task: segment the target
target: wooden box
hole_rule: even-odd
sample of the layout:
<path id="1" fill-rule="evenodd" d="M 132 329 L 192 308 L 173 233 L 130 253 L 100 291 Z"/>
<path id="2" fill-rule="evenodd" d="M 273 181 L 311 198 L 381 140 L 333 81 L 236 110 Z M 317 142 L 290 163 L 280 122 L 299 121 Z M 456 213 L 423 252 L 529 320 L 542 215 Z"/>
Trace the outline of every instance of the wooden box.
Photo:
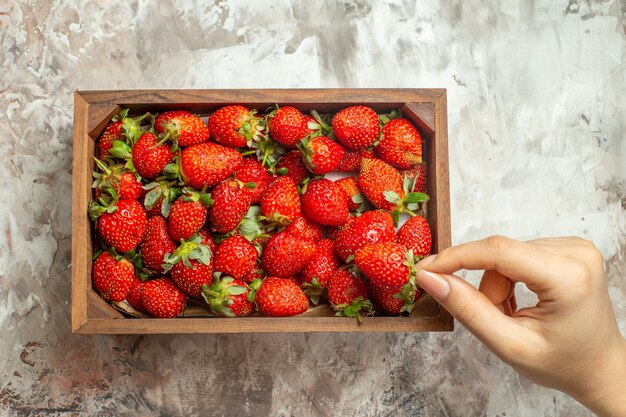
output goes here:
<path id="1" fill-rule="evenodd" d="M 329 306 L 316 310 L 314 314 L 285 318 L 271 318 L 255 316 L 247 318 L 194 318 L 184 317 L 173 319 L 134 318 L 125 316 L 105 301 L 92 289 L 91 278 L 93 245 L 92 238 L 92 227 L 87 214 L 88 201 L 93 197 L 91 187 L 95 142 L 111 118 L 122 108 L 129 108 L 131 113 L 158 112 L 175 109 L 185 109 L 200 115 L 206 115 L 222 106 L 235 103 L 262 110 L 273 104 L 291 105 L 305 111 L 315 109 L 321 113 L 334 113 L 347 106 L 358 104 L 368 105 L 380 113 L 399 107 L 405 116 L 417 126 L 424 140 L 424 156 L 427 164 L 428 188 L 431 199 L 428 205 L 427 216 L 433 232 L 433 252 L 437 253 L 451 244 L 450 223 L 446 93 L 444 89 L 354 89 L 250 90 L 172 90 L 76 91 L 75 96 L 73 151 L 72 208 L 72 329 L 74 333 L 93 334 L 283 332 L 382 332 L 449 331 L 453 329 L 453 318 L 429 295 L 422 296 L 409 317 L 365 317 L 360 325 L 355 319 L 336 317 Z"/>

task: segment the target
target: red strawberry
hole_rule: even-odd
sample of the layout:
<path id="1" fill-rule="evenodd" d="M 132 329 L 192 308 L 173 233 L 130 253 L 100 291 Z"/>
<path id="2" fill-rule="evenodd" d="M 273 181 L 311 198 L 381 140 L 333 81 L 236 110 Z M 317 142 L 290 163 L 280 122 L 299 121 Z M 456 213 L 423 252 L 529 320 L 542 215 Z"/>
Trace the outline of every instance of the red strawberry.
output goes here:
<path id="1" fill-rule="evenodd" d="M 109 208 L 116 210 L 112 212 L 106 212 L 99 217 L 98 224 L 98 230 L 100 235 L 107 244 L 114 247 L 119 252 L 126 252 L 135 249 L 141 240 L 147 223 L 146 213 L 138 202 L 134 200 L 120 200 L 116 204 L 117 209 Z"/>
<path id="2" fill-rule="evenodd" d="M 400 244 L 393 242 L 382 242 L 384 243 L 369 244 L 364 246 L 355 253 L 355 263 L 361 272 L 365 274 L 373 286 L 399 291 L 409 281 L 410 269 L 405 263 L 407 259 L 406 249 Z"/>
<path id="3" fill-rule="evenodd" d="M 144 283 L 142 287 L 141 302 L 147 312 L 154 317 L 161 318 L 172 318 L 180 316 L 184 310 L 187 298 L 183 292 L 167 277 L 151 280 Z"/>
<path id="4" fill-rule="evenodd" d="M 216 254 L 217 246 L 211 233 L 205 228 L 202 228 L 198 233 L 201 239 L 201 244 L 208 247 L 211 252 L 214 256 L 215 252 Z"/>
<path id="5" fill-rule="evenodd" d="M 309 219 L 322 225 L 339 226 L 345 223 L 349 215 L 348 205 L 344 194 L 340 187 L 333 182 L 323 178 L 324 179 L 315 180 L 307 184 L 306 190 L 302 196 L 302 213 Z"/>
<path id="6" fill-rule="evenodd" d="M 98 154 L 100 158 L 104 158 L 108 156 L 113 145 L 113 141 L 122 139 L 122 127 L 123 123 L 122 120 L 115 120 L 108 124 L 104 131 L 100 137 L 98 144 L 99 153 Z"/>
<path id="7" fill-rule="evenodd" d="M 396 234 L 392 217 L 388 212 L 377 210 L 364 212 L 362 215 L 351 220 L 339 230 L 336 237 L 335 246 L 338 254 L 345 262 L 362 247 L 368 244 L 383 242 L 396 242 Z"/>
<path id="8" fill-rule="evenodd" d="M 159 140 L 154 134 L 147 132 L 140 136 L 137 142 L 132 149 L 132 159 L 133 165 L 139 175 L 145 178 L 154 178 L 162 174 L 165 168 L 173 159 L 174 155 L 169 144 L 159 144 Z M 113 149 L 115 150 L 115 145 L 121 142 L 116 142 Z"/>
<path id="9" fill-rule="evenodd" d="M 401 168 L 409 168 L 422 162 L 422 140 L 420 135 L 416 128 L 406 119 L 402 118 L 396 118 L 388 122 L 382 129 L 382 136 L 376 150 L 379 157 L 386 162 L 394 166 Z"/>
<path id="10" fill-rule="evenodd" d="M 240 181 L 247 184 L 250 183 L 254 183 L 255 187 L 251 189 L 252 199 L 252 204 L 258 204 L 261 200 L 262 195 L 270 184 L 274 179 L 269 173 L 267 169 L 255 158 L 244 158 L 242 164 L 235 173 L 235 178 Z"/>
<path id="11" fill-rule="evenodd" d="M 223 107 L 215 111 L 208 119 L 208 124 L 214 140 L 221 145 L 233 148 L 237 148 L 246 146 L 248 140 L 252 139 L 256 133 L 258 124 L 262 120 L 255 116 L 255 111 L 252 111 L 245 107 L 240 105 L 232 105 Z"/>
<path id="12" fill-rule="evenodd" d="M 352 106 L 339 111 L 332 120 L 332 128 L 337 138 L 345 147 L 355 150 L 362 150 L 372 145 L 378 137 L 379 133 L 379 121 L 377 113 L 371 108 L 364 106 Z"/>
<path id="13" fill-rule="evenodd" d="M 180 246 L 172 253 L 166 256 L 164 265 L 167 273 L 169 271 L 174 282 L 186 293 L 193 297 L 200 298 L 202 285 L 210 285 L 212 281 L 213 266 L 212 261 L 212 255 L 209 248 L 201 244 L 201 236 L 196 236 L 188 241 L 182 241 Z"/>
<path id="14" fill-rule="evenodd" d="M 107 252 L 102 252 L 94 262 L 93 269 L 92 279 L 94 287 L 101 295 L 104 299 L 118 302 L 125 300 L 135 276 L 134 266 L 126 259 L 121 257 L 118 261 L 114 256 Z"/>
<path id="15" fill-rule="evenodd" d="M 285 228 L 285 232 L 292 234 L 292 235 L 302 239 L 311 241 L 315 243 L 319 242 L 323 237 L 323 231 L 320 225 L 315 223 L 308 220 L 304 217 L 299 217 L 296 219 Z"/>
<path id="16" fill-rule="evenodd" d="M 423 163 L 419 164 L 412 168 L 407 170 L 401 171 L 401 175 L 409 179 L 413 182 L 414 180 L 414 185 L 411 192 L 427 193 L 427 188 L 426 165 Z"/>
<path id="17" fill-rule="evenodd" d="M 172 203 L 180 196 L 181 192 L 174 182 L 161 181 L 148 184 L 144 188 L 144 192 L 141 199 L 142 205 L 145 207 L 148 218 L 156 215 L 160 215 L 166 218 L 168 217 L 171 209 Z"/>
<path id="18" fill-rule="evenodd" d="M 279 177 L 270 184 L 262 197 L 260 205 L 262 214 L 267 218 L 280 223 L 284 224 L 294 220 L 301 216 L 301 206 L 300 197 L 296 185 L 290 177 Z"/>
<path id="19" fill-rule="evenodd" d="M 243 317 L 250 316 L 254 310 L 254 304 L 247 299 L 250 292 L 249 288 L 243 281 L 226 276 L 215 282 L 209 287 L 203 286 L 202 294 L 204 299 L 214 314 L 221 317 Z"/>
<path id="20" fill-rule="evenodd" d="M 432 237 L 428 222 L 423 216 L 416 216 L 407 220 L 398 231 L 397 235 L 399 244 L 403 245 L 408 250 L 413 250 L 413 255 L 419 258 L 425 257 L 431 254 L 432 244 Z"/>
<path id="21" fill-rule="evenodd" d="M 329 239 L 324 239 L 318 243 L 312 256 L 309 262 L 302 271 L 300 277 L 302 283 L 305 288 L 305 292 L 311 299 L 313 304 L 317 304 L 321 295 L 323 294 L 323 290 L 328 286 L 328 282 L 333 273 L 340 267 L 341 263 L 334 249 L 334 242 Z"/>
<path id="22" fill-rule="evenodd" d="M 106 203 L 100 199 L 104 197 L 113 203 L 118 200 L 125 199 L 137 200 L 141 195 L 143 190 L 141 182 L 133 173 L 128 171 L 127 168 L 121 165 L 110 165 L 106 164 L 102 161 L 95 159 L 97 165 L 101 172 L 95 170 L 93 173 L 94 180 L 91 187 L 95 188 L 96 200 Z"/>
<path id="23" fill-rule="evenodd" d="M 322 175 L 330 172 L 336 169 L 343 159 L 345 152 L 342 146 L 338 144 L 331 139 L 325 136 L 318 136 L 310 139 L 306 138 L 301 141 L 298 146 L 302 153 L 302 158 L 307 168 L 313 173 L 317 175 Z"/>
<path id="24" fill-rule="evenodd" d="M 263 269 L 270 275 L 285 278 L 294 276 L 304 268 L 309 261 L 315 250 L 315 246 L 313 242 L 298 238 L 284 231 L 271 236 L 267 242 L 263 251 L 262 258 Z"/>
<path id="25" fill-rule="evenodd" d="M 266 278 L 267 274 L 265 272 L 262 268 L 260 262 L 257 261 L 257 262 L 253 268 L 241 278 L 242 281 L 249 284 L 250 283 L 254 280 L 257 279 L 261 280 L 265 278 Z"/>
<path id="26" fill-rule="evenodd" d="M 343 192 L 346 199 L 347 204 L 350 211 L 355 211 L 359 212 L 363 210 L 363 206 L 365 202 L 365 198 L 361 192 L 356 177 L 347 177 L 334 181 L 340 187 Z"/>
<path id="27" fill-rule="evenodd" d="M 338 269 L 331 277 L 328 284 L 328 298 L 329 302 L 338 315 L 349 317 L 355 317 L 360 321 L 362 312 L 368 315 L 372 315 L 372 307 L 371 303 L 367 298 L 367 294 L 365 282 L 361 279 L 356 277 L 352 273 L 345 269 Z"/>
<path id="28" fill-rule="evenodd" d="M 148 113 L 134 118 L 127 117 L 128 109 L 124 109 L 114 117 L 100 137 L 98 144 L 99 153 L 98 154 L 100 158 L 105 158 L 109 155 L 113 146 L 113 141 L 121 141 L 128 138 L 133 144 L 141 132 L 140 122 L 147 117 L 152 116 Z"/>
<path id="29" fill-rule="evenodd" d="M 408 302 L 403 299 L 404 295 L 396 289 L 391 290 L 369 284 L 367 287 L 368 296 L 376 310 L 389 315 L 399 315 L 404 312 L 411 312 L 413 308 L 414 303 L 420 298 L 422 294 L 421 290 L 417 289 L 413 292 L 412 296 Z"/>
<path id="30" fill-rule="evenodd" d="M 180 172 L 183 182 L 187 185 L 201 191 L 204 187 L 212 187 L 229 177 L 242 165 L 242 157 L 240 153 L 233 149 L 209 142 L 199 144 L 188 147 L 183 150 L 180 157 Z"/>
<path id="31" fill-rule="evenodd" d="M 162 274 L 165 272 L 163 268 L 165 254 L 172 253 L 176 250 L 176 245 L 169 236 L 165 219 L 158 215 L 148 220 L 146 229 L 143 236 L 140 247 L 141 258 L 144 266 L 151 270 Z"/>
<path id="32" fill-rule="evenodd" d="M 210 134 L 209 129 L 199 117 L 187 111 L 181 110 L 170 111 L 165 112 L 157 116 L 154 125 L 156 132 L 160 134 L 165 134 L 166 138 L 174 140 L 180 146 L 188 146 L 206 142 L 209 138 Z"/>
<path id="33" fill-rule="evenodd" d="M 278 172 L 281 174 L 291 178 L 296 185 L 300 184 L 304 179 L 310 175 L 302 159 L 302 154 L 298 151 L 289 151 L 280 160 L 276 166 Z"/>
<path id="34" fill-rule="evenodd" d="M 296 108 L 288 106 L 284 106 L 277 109 L 269 115 L 269 132 L 272 138 L 278 142 L 288 147 L 292 147 L 309 133 L 309 129 L 307 120 L 303 114 Z"/>
<path id="35" fill-rule="evenodd" d="M 283 317 L 288 316 L 292 316 L 304 313 L 308 308 L 309 302 L 305 294 L 295 281 L 291 279 L 273 277 L 269 277 L 261 281 L 254 281 L 251 286 L 256 289 L 255 300 L 260 313 L 264 316 Z"/>
<path id="36" fill-rule="evenodd" d="M 141 301 L 141 296 L 143 289 L 143 281 L 137 277 L 135 277 L 131 284 L 130 289 L 126 297 L 127 302 L 137 311 L 145 313 L 146 311 Z"/>
<path id="37" fill-rule="evenodd" d="M 183 196 L 176 200 L 172 206 L 168 220 L 168 231 L 172 239 L 176 242 L 189 239 L 200 230 L 206 221 L 207 213 L 206 207 L 198 201 L 192 201 Z"/>
<path id="38" fill-rule="evenodd" d="M 212 190 L 211 195 L 214 202 L 208 212 L 208 219 L 213 228 L 219 233 L 225 233 L 229 232 L 237 227 L 246 214 L 251 205 L 252 195 L 249 189 L 242 183 L 232 179 L 224 181 L 219 184 Z"/>
<path id="39" fill-rule="evenodd" d="M 236 235 L 228 238 L 220 244 L 215 254 L 214 265 L 214 270 L 220 272 L 227 274 L 235 278 L 240 279 L 243 277 L 255 267 L 258 256 L 258 253 L 253 244 L 241 236 Z"/>

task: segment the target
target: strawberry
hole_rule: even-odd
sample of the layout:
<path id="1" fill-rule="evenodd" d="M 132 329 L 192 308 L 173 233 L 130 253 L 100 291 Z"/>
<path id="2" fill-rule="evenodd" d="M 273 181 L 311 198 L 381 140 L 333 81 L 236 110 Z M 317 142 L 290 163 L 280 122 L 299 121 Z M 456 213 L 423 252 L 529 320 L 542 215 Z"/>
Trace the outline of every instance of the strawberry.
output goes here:
<path id="1" fill-rule="evenodd" d="M 269 275 L 286 278 L 295 275 L 303 269 L 309 261 L 315 250 L 315 244 L 310 241 L 298 238 L 284 231 L 271 236 L 268 240 L 263 251 L 262 258 L 262 264 L 263 268 Z"/>
<path id="2" fill-rule="evenodd" d="M 144 186 L 144 191 L 140 200 L 145 208 L 148 218 L 156 215 L 160 215 L 166 218 L 168 217 L 171 209 L 172 203 L 180 196 L 181 192 L 174 182 L 160 181 L 158 182 L 153 182 Z"/>
<path id="3" fill-rule="evenodd" d="M 334 242 L 329 239 L 325 239 L 318 242 L 315 248 L 315 251 L 310 260 L 301 273 L 300 278 L 306 293 L 314 304 L 318 304 L 320 296 L 323 294 L 323 290 L 328 286 L 328 282 L 333 273 L 340 267 L 341 263 L 334 249 Z"/>
<path id="4" fill-rule="evenodd" d="M 372 145 L 377 139 L 379 135 L 379 121 L 377 113 L 371 108 L 364 106 L 352 106 L 339 111 L 332 120 L 332 127 L 336 137 L 345 147 L 354 150 L 362 150 Z"/>
<path id="5" fill-rule="evenodd" d="M 212 274 L 213 270 L 212 255 L 209 248 L 201 243 L 201 236 L 197 236 L 187 241 L 181 241 L 181 245 L 172 253 L 165 256 L 164 262 L 163 266 L 166 272 L 170 272 L 171 277 L 174 281 L 184 292 L 193 297 L 200 298 L 202 285 L 210 285 L 212 281 Z"/>
<path id="6" fill-rule="evenodd" d="M 305 138 L 298 144 L 298 148 L 300 149 L 305 166 L 313 173 L 317 175 L 322 175 L 330 172 L 336 169 L 343 159 L 345 152 L 342 146 L 338 144 L 326 136 L 318 136 L 311 138 Z"/>
<path id="7" fill-rule="evenodd" d="M 206 188 L 213 187 L 232 175 L 241 165 L 243 161 L 241 154 L 234 149 L 226 147 L 209 142 L 199 144 L 190 146 L 184 149 L 180 155 L 179 168 L 172 165 L 168 166 L 168 175 L 173 176 L 180 174 L 184 183 L 188 186 L 200 190 Z"/>
<path id="8" fill-rule="evenodd" d="M 372 303 L 376 311 L 391 315 L 399 315 L 405 312 L 411 312 L 416 301 L 420 298 L 422 294 L 421 290 L 417 289 L 413 292 L 412 296 L 408 302 L 404 299 L 404 294 L 396 289 L 391 290 L 381 287 L 373 286 L 375 285 L 367 284 L 367 290 L 368 296 Z"/>
<path id="9" fill-rule="evenodd" d="M 355 151 L 351 150 L 347 150 L 338 166 L 336 168 L 337 171 L 342 172 L 350 172 L 359 171 L 360 167 L 361 159 L 366 158 L 373 158 L 374 154 L 372 151 L 368 150 Z"/>
<path id="10" fill-rule="evenodd" d="M 173 159 L 174 153 L 172 150 L 171 145 L 159 143 L 159 139 L 150 131 L 141 135 L 135 144 L 132 149 L 132 162 L 134 167 L 139 175 L 144 178 L 154 178 L 162 174 L 165 168 Z M 114 142 L 113 149 L 114 156 L 120 155 L 116 146 L 122 142 Z M 120 145 L 121 153 L 122 156 L 127 156 L 128 152 L 124 147 Z"/>
<path id="11" fill-rule="evenodd" d="M 373 286 L 375 286 L 398 291 L 409 282 L 410 270 L 408 264 L 408 258 L 406 249 L 400 244 L 393 242 L 383 242 L 374 244 L 367 244 L 357 251 L 355 255 L 355 263 L 359 270 L 365 274 Z"/>
<path id="12" fill-rule="evenodd" d="M 297 186 L 299 184 L 306 178 L 310 176 L 309 172 L 306 167 L 302 159 L 302 154 L 298 151 L 289 151 L 280 160 L 276 166 L 278 173 L 291 178 Z"/>
<path id="13" fill-rule="evenodd" d="M 242 220 L 250 207 L 252 198 L 252 194 L 249 188 L 239 181 L 230 179 L 224 181 L 219 184 L 212 190 L 211 195 L 214 202 L 209 209 L 208 214 L 208 219 L 212 227 L 219 233 L 226 233 L 236 228 Z"/>
<path id="14" fill-rule="evenodd" d="M 266 191 L 263 195 L 261 201 L 260 206 L 263 216 L 273 221 L 283 224 L 290 222 L 301 216 L 301 206 L 300 197 L 296 185 L 290 177 L 279 177 L 268 186 Z"/>
<path id="15" fill-rule="evenodd" d="M 107 245 L 113 246 L 119 252 L 126 252 L 135 249 L 141 240 L 147 223 L 146 213 L 137 201 L 128 199 L 118 201 L 115 206 L 111 207 L 103 214 L 99 218 L 97 227 L 100 235 Z"/>
<path id="16" fill-rule="evenodd" d="M 388 122 L 382 129 L 382 135 L 379 143 L 375 148 L 378 156 L 387 163 L 400 168 L 409 168 L 422 162 L 422 140 L 418 131 L 407 119 L 401 118 L 396 118 Z"/>
<path id="17" fill-rule="evenodd" d="M 306 190 L 302 196 L 302 213 L 309 219 L 319 224 L 331 226 L 339 226 L 345 223 L 349 215 L 348 205 L 344 194 L 340 187 L 333 182 L 324 178 L 307 183 Z"/>
<path id="18" fill-rule="evenodd" d="M 291 279 L 279 278 L 270 276 L 262 281 L 258 280 L 250 284 L 254 291 L 253 295 L 261 315 L 266 316 L 279 317 L 292 316 L 304 313 L 308 308 L 309 302 L 305 294 L 295 281 Z"/>
<path id="19" fill-rule="evenodd" d="M 302 216 L 297 218 L 285 228 L 285 232 L 289 233 L 296 237 L 316 243 L 320 241 L 323 237 L 323 231 L 320 225 L 310 221 Z"/>
<path id="20" fill-rule="evenodd" d="M 257 262 L 253 268 L 241 278 L 242 281 L 249 284 L 250 283 L 254 280 L 257 279 L 261 280 L 265 278 L 267 276 L 264 270 L 263 270 L 259 261 L 257 261 Z"/>
<path id="21" fill-rule="evenodd" d="M 254 308 L 254 304 L 247 299 L 250 291 L 247 285 L 243 281 L 227 276 L 216 280 L 210 287 L 203 284 L 202 291 L 202 296 L 214 314 L 220 317 L 244 317 L 252 315 Z"/>
<path id="22" fill-rule="evenodd" d="M 214 263 L 214 270 L 220 272 L 227 274 L 235 278 L 240 279 L 243 277 L 255 267 L 258 257 L 258 253 L 254 245 L 242 236 L 236 235 L 228 238 L 220 244 L 215 254 Z"/>
<path id="23" fill-rule="evenodd" d="M 140 246 L 141 258 L 144 266 L 153 271 L 163 274 L 165 272 L 163 266 L 165 255 L 176 251 L 176 245 L 173 240 L 169 236 L 165 219 L 158 215 L 148 219 L 147 225 Z"/>
<path id="24" fill-rule="evenodd" d="M 361 322 L 361 313 L 368 315 L 372 315 L 373 311 L 371 303 L 367 298 L 366 286 L 364 281 L 345 269 L 338 269 L 332 275 L 328 283 L 328 298 L 329 302 L 335 311 L 337 311 L 337 316 L 355 317 Z"/>
<path id="25" fill-rule="evenodd" d="M 233 148 L 237 148 L 246 146 L 247 142 L 253 139 L 257 131 L 257 126 L 261 126 L 260 124 L 261 120 L 255 114 L 256 112 L 240 105 L 233 105 L 223 107 L 215 111 L 208 119 L 208 125 L 213 137 L 214 141 L 221 145 Z"/>
<path id="26" fill-rule="evenodd" d="M 190 146 L 208 141 L 210 134 L 209 129 L 199 117 L 187 111 L 181 110 L 175 110 L 162 113 L 157 116 L 154 125 L 155 130 L 159 134 L 165 134 L 165 138 L 173 140 L 180 146 Z"/>
<path id="27" fill-rule="evenodd" d="M 127 138 L 132 143 L 134 143 L 141 132 L 141 121 L 147 117 L 152 116 L 148 113 L 134 118 L 127 117 L 128 109 L 124 109 L 114 117 L 110 123 L 109 123 L 100 137 L 98 144 L 99 153 L 98 154 L 100 158 L 105 158 L 110 155 L 111 150 L 113 146 L 113 141 L 122 141 Z"/>
<path id="28" fill-rule="evenodd" d="M 243 163 L 242 164 L 235 173 L 235 178 L 240 181 L 247 184 L 249 183 L 253 183 L 255 187 L 251 188 L 252 200 L 252 204 L 258 204 L 261 200 L 262 195 L 270 184 L 274 179 L 269 173 L 267 169 L 255 158 L 250 158 L 248 157 L 243 159 Z"/>
<path id="29" fill-rule="evenodd" d="M 145 282 L 142 287 L 141 298 L 141 303 L 149 314 L 157 318 L 172 318 L 180 316 L 184 310 L 187 298 L 183 292 L 166 276 L 161 278 L 152 280 Z"/>
<path id="30" fill-rule="evenodd" d="M 432 237 L 428 222 L 423 216 L 416 216 L 407 220 L 400 228 L 397 233 L 398 243 L 404 246 L 408 250 L 413 250 L 413 255 L 419 258 L 425 257 L 431 254 L 432 244 Z"/>
<path id="31" fill-rule="evenodd" d="M 143 191 L 141 181 L 133 173 L 128 171 L 127 168 L 121 165 L 115 165 L 107 164 L 98 159 L 94 158 L 98 167 L 101 172 L 94 171 L 93 176 L 94 180 L 91 187 L 95 189 L 96 198 L 99 202 L 105 192 L 107 200 L 114 202 L 120 199 L 128 199 L 135 200 L 139 199 Z M 106 203 L 106 201 L 101 202 Z"/>
<path id="32" fill-rule="evenodd" d="M 201 239 L 201 244 L 208 247 L 212 255 L 216 254 L 217 246 L 212 235 L 206 228 L 202 228 L 198 233 Z"/>
<path id="33" fill-rule="evenodd" d="M 365 198 L 361 192 L 356 177 L 347 177 L 335 181 L 342 191 L 346 199 L 347 204 L 350 211 L 362 212 L 365 208 Z"/>
<path id="34" fill-rule="evenodd" d="M 307 120 L 303 114 L 296 108 L 288 106 L 284 106 L 276 109 L 268 115 L 269 121 L 269 132 L 272 138 L 278 142 L 288 147 L 294 147 L 296 143 L 309 134 L 309 129 Z"/>
<path id="35" fill-rule="evenodd" d="M 168 231 L 172 239 L 176 242 L 189 239 L 200 230 L 206 221 L 207 213 L 207 208 L 199 201 L 195 201 L 191 198 L 187 196 L 182 196 L 176 200 L 172 206 L 168 219 Z"/>
<path id="36" fill-rule="evenodd" d="M 383 242 L 396 242 L 396 234 L 392 217 L 388 212 L 377 210 L 364 212 L 362 215 L 351 220 L 339 230 L 336 237 L 335 244 L 336 250 L 340 257 L 345 261 L 349 260 L 360 248 L 368 244 Z"/>
<path id="37" fill-rule="evenodd" d="M 100 158 L 105 158 L 110 155 L 110 151 L 113 145 L 113 141 L 122 139 L 122 127 L 123 123 L 122 120 L 116 120 L 111 122 L 106 126 L 105 130 L 100 137 L 98 144 L 98 154 Z"/>
<path id="38" fill-rule="evenodd" d="M 146 311 L 141 302 L 141 295 L 143 290 L 143 286 L 144 282 L 142 280 L 135 276 L 132 282 L 128 293 L 126 297 L 127 302 L 136 310 L 140 312 L 145 313 Z"/>
<path id="39" fill-rule="evenodd" d="M 93 268 L 92 280 L 94 287 L 101 295 L 106 300 L 119 302 L 125 300 L 135 276 L 134 266 L 126 259 L 120 257 L 117 259 L 108 252 L 103 252 L 98 257 L 94 263 Z"/>
<path id="40" fill-rule="evenodd" d="M 412 181 L 414 181 L 414 187 L 410 190 L 413 192 L 427 193 L 427 186 L 426 167 L 425 163 L 416 165 L 410 169 L 401 171 L 401 175 L 402 175 L 406 178 L 408 178 Z"/>

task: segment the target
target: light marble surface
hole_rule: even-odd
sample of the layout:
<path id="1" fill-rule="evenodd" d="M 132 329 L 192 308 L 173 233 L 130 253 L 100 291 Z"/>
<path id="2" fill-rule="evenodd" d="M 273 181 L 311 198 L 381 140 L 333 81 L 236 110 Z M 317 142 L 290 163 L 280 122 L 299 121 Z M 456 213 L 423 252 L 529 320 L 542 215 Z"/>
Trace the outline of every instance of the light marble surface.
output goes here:
<path id="1" fill-rule="evenodd" d="M 625 57 L 625 2 L 616 0 L 424 1 L 415 6 L 414 1 L 235 1 L 75 2 L 63 0 L 0 0 L 0 228 L 0 410 L 2 415 L 178 416 L 207 415 L 246 416 L 589 416 L 588 412 L 562 394 L 535 386 L 506 367 L 460 326 L 450 334 L 325 334 L 125 337 L 83 337 L 70 334 L 70 223 L 72 92 L 76 89 L 303 87 L 442 87 L 448 88 L 453 240 L 458 243 L 496 233 L 522 238 L 555 235 L 580 235 L 595 241 L 607 258 L 610 293 L 622 331 L 626 333 L 626 256 Z M 528 303 L 533 297 L 522 292 L 521 298 Z"/>

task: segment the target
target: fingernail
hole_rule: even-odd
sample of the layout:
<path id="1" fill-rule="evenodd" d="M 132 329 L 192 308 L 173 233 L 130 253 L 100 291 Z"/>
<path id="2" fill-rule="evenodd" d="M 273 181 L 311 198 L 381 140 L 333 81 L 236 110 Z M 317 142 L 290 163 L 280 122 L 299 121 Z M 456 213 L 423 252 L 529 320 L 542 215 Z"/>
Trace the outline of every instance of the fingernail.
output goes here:
<path id="1" fill-rule="evenodd" d="M 437 255 L 435 254 L 433 255 L 431 255 L 423 259 L 415 265 L 417 269 L 422 269 L 429 265 L 430 264 L 436 259 Z"/>
<path id="2" fill-rule="evenodd" d="M 427 292 L 436 299 L 445 299 L 449 294 L 451 289 L 448 283 L 444 278 L 437 274 L 427 271 L 421 270 L 416 273 L 416 280 L 419 285 Z"/>

